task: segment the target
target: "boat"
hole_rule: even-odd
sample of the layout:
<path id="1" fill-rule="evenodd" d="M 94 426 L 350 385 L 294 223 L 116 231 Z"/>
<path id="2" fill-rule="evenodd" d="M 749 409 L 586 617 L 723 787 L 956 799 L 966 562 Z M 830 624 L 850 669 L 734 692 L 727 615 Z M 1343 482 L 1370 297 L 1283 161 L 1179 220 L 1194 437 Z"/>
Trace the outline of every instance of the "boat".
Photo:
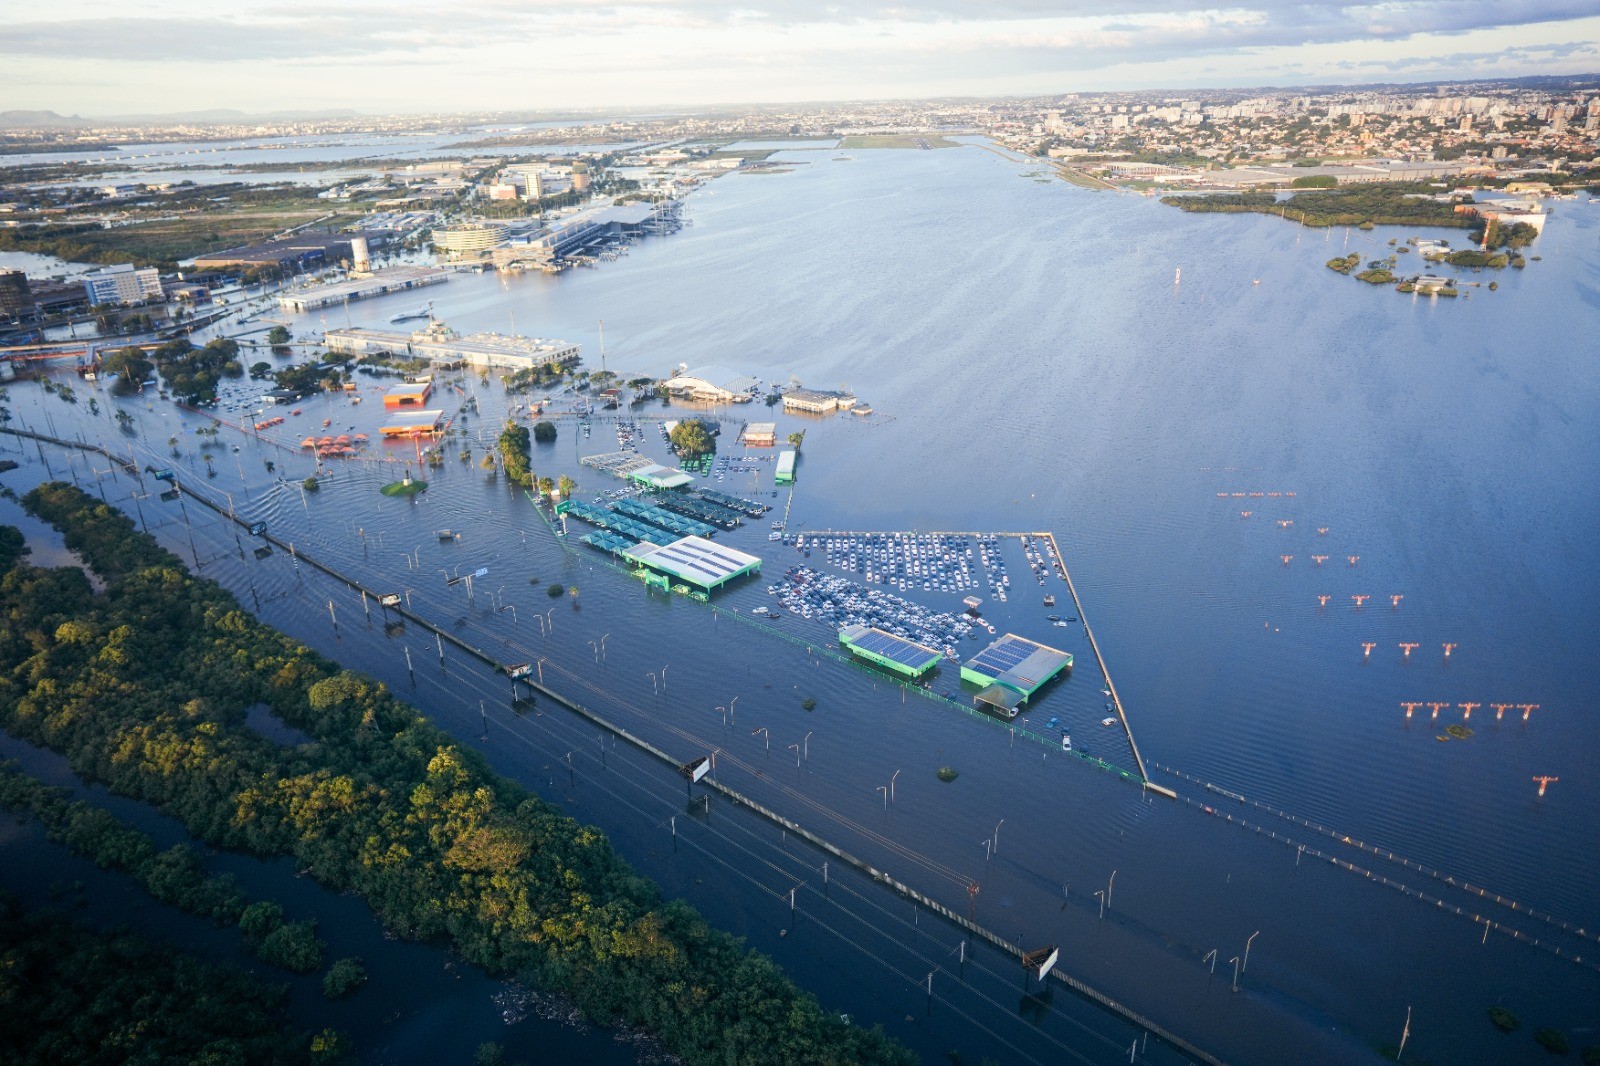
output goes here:
<path id="1" fill-rule="evenodd" d="M 459 540 L 461 535 L 449 529 L 441 529 L 435 531 L 436 538 L 441 542 L 446 541 Z"/>
<path id="2" fill-rule="evenodd" d="M 1055 598 L 1053 594 L 1046 594 L 1043 598 L 1043 605 L 1047 607 L 1051 607 L 1055 606 Z"/>
<path id="3" fill-rule="evenodd" d="M 1109 716 L 1101 720 L 1101 725 L 1108 727 L 1114 725 L 1116 721 L 1115 717 Z"/>
<path id="4" fill-rule="evenodd" d="M 324 428 L 328 427 L 331 423 L 331 418 L 325 418 L 322 424 Z"/>
<path id="5" fill-rule="evenodd" d="M 397 323 L 423 319 L 432 317 L 431 308 L 431 303 L 427 306 L 416 310 L 395 315 L 390 319 L 391 323 Z"/>
<path id="6" fill-rule="evenodd" d="M 1071 752 L 1073 749 L 1070 734 L 1066 733 L 1063 733 L 1061 742 L 1062 750 L 1066 752 Z"/>

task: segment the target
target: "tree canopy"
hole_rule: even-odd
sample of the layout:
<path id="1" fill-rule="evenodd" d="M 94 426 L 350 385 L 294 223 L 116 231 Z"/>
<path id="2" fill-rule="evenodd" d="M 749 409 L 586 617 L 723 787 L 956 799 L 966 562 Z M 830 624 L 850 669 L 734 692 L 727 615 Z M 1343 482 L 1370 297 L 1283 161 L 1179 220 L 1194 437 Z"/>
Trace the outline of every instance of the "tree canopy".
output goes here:
<path id="1" fill-rule="evenodd" d="M 686 419 L 678 423 L 669 434 L 670 443 L 679 456 L 685 459 L 692 459 L 715 452 L 715 438 L 706 423 L 700 419 Z"/>
<path id="2" fill-rule="evenodd" d="M 0 727 L 65 754 L 77 771 L 170 812 L 207 843 L 263 855 L 292 855 L 298 867 L 333 890 L 358 892 L 390 930 L 412 938 L 450 940 L 464 958 L 493 972 L 524 974 L 548 991 L 569 995 L 588 1018 L 643 1025 L 688 1063 L 908 1063 L 911 1056 L 884 1036 L 846 1024 L 789 981 L 773 962 L 711 927 L 684 901 L 665 901 L 615 853 L 604 836 L 506 779 L 373 679 L 342 668 L 254 619 L 219 585 L 194 577 L 119 511 L 66 483 L 49 483 L 27 494 L 26 506 L 52 524 L 106 583 L 96 596 L 81 569 L 39 570 L 19 560 L 0 579 Z M 317 742 L 286 748 L 245 727 L 243 709 L 259 702 Z M 273 928 L 284 961 L 296 959 L 304 934 L 282 934 Z"/>

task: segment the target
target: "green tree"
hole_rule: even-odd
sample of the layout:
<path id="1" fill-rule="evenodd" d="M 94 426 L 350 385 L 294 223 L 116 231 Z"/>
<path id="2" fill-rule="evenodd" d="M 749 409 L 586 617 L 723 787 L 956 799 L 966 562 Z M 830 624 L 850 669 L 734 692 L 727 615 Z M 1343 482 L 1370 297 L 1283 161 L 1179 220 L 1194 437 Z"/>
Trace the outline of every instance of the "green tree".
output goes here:
<path id="1" fill-rule="evenodd" d="M 279 346 L 287 344 L 291 339 L 290 331 L 285 327 L 281 325 L 276 325 L 267 333 L 267 341 L 269 345 Z"/>
<path id="2" fill-rule="evenodd" d="M 705 422 L 699 419 L 686 419 L 678 423 L 669 434 L 669 441 L 679 456 L 685 459 L 693 459 L 715 452 L 715 439 Z"/>
<path id="3" fill-rule="evenodd" d="M 115 375 L 117 379 L 113 385 L 113 392 L 125 395 L 135 392 L 154 372 L 155 366 L 139 348 L 130 346 L 112 353 L 102 360 L 102 370 Z"/>
<path id="4" fill-rule="evenodd" d="M 794 449 L 799 450 L 805 437 L 805 430 L 800 430 L 792 433 L 787 436 L 786 440 Z"/>
<path id="5" fill-rule="evenodd" d="M 331 965 L 322 982 L 323 995 L 331 999 L 343 998 L 355 992 L 366 983 L 367 975 L 362 960 L 358 957 L 348 957 L 337 960 Z"/>
<path id="6" fill-rule="evenodd" d="M 559 494 L 564 497 L 570 497 L 572 493 L 577 487 L 577 483 L 569 476 L 565 475 L 561 475 L 557 481 L 556 488 Z"/>
<path id="7" fill-rule="evenodd" d="M 266 936 L 259 945 L 257 951 L 263 961 L 300 973 L 309 973 L 321 968 L 325 944 L 316 936 L 314 919 L 300 922 L 285 922 Z"/>
<path id="8" fill-rule="evenodd" d="M 541 420 L 533 425 L 533 439 L 538 443 L 552 443 L 557 437 L 557 428 L 554 423 L 546 420 Z"/>

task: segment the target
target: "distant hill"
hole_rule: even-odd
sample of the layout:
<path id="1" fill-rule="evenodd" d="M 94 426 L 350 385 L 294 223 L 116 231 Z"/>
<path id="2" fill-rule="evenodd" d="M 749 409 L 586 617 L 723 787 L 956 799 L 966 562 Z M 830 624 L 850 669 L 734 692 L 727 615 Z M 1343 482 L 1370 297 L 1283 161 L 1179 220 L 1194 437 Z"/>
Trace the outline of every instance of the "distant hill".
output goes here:
<path id="1" fill-rule="evenodd" d="M 11 127 L 82 127 L 90 125 L 88 121 L 78 116 L 64 117 L 50 110 L 27 110 L 14 109 L 0 111 L 0 128 Z"/>
<path id="2" fill-rule="evenodd" d="M 51 110 L 34 110 L 14 109 L 0 111 L 0 129 L 31 128 L 84 128 L 109 124 L 158 125 L 177 123 L 201 123 L 234 124 L 264 121 L 281 121 L 327 119 L 350 119 L 362 117 L 362 113 L 350 108 L 292 110 L 255 114 L 234 109 L 216 109 L 158 114 L 128 114 L 86 118 L 77 115 L 63 116 Z"/>
<path id="3" fill-rule="evenodd" d="M 171 122 L 192 123 L 212 123 L 231 124 L 258 121 L 323 119 L 328 118 L 359 118 L 362 113 L 353 109 L 343 108 L 321 110 L 315 109 L 291 110 L 262 113 L 251 113 L 235 109 L 216 108 L 195 111 L 153 114 L 127 114 L 107 116 L 101 121 L 110 122 L 162 124 Z"/>

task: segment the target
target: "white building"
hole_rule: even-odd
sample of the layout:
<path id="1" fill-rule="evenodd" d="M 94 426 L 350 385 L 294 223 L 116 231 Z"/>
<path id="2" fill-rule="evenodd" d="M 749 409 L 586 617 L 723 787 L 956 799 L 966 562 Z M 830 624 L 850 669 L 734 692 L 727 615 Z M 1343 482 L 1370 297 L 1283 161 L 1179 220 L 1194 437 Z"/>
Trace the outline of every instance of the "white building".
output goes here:
<path id="1" fill-rule="evenodd" d="M 759 383 L 755 378 L 738 374 L 721 366 L 704 366 L 675 375 L 662 383 L 668 392 L 694 400 L 715 403 L 748 402 L 759 387 Z"/>
<path id="2" fill-rule="evenodd" d="M 113 304 L 135 304 L 161 298 L 163 294 L 159 273 L 155 268 L 135 268 L 131 265 L 123 264 L 85 275 L 82 279 L 90 305 Z"/>
<path id="3" fill-rule="evenodd" d="M 795 388 L 784 393 L 782 399 L 783 406 L 786 411 L 796 411 L 817 414 L 823 414 L 838 410 L 848 410 L 858 402 L 854 396 L 843 392 L 833 392 Z"/>
<path id="4" fill-rule="evenodd" d="M 358 328 L 329 330 L 325 335 L 325 342 L 330 353 L 364 354 L 384 351 L 445 364 L 463 363 L 482 368 L 498 367 L 519 370 L 574 361 L 580 356 L 580 345 L 559 340 L 492 333 L 462 335 L 435 320 L 427 327 L 414 333 Z"/>
<path id="5" fill-rule="evenodd" d="M 507 228 L 501 224 L 490 222 L 476 222 L 438 228 L 433 231 L 432 239 L 435 250 L 451 258 L 476 256 L 505 244 L 507 239 Z"/>

